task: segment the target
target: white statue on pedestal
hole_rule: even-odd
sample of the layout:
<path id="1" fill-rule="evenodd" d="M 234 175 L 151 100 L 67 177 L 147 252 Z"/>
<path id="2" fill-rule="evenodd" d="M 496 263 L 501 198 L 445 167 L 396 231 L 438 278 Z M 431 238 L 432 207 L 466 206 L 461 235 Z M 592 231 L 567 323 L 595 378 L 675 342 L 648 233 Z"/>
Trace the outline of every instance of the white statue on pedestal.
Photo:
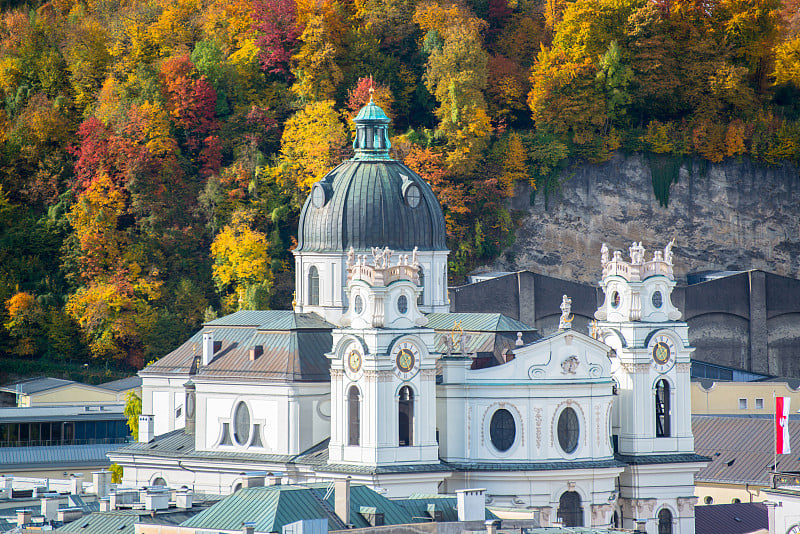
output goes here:
<path id="1" fill-rule="evenodd" d="M 560 307 L 562 313 L 560 319 L 559 326 L 559 330 L 571 329 L 571 323 L 575 316 L 570 316 L 571 312 L 571 304 L 572 300 L 567 295 L 563 295 L 562 300 Z"/>

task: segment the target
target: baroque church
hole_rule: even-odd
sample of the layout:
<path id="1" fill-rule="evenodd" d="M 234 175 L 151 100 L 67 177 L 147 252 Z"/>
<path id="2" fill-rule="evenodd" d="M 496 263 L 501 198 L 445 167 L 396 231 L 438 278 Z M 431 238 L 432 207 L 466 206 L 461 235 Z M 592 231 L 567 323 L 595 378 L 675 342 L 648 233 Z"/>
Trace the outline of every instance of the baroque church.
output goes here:
<path id="1" fill-rule="evenodd" d="M 124 486 L 181 485 L 203 493 L 228 494 L 242 487 L 250 471 L 268 471 L 288 483 L 328 482 L 348 478 L 396 497 L 485 487 L 487 505 L 538 511 L 541 525 L 635 527 L 645 521 L 648 533 L 694 533 L 694 475 L 708 460 L 694 453 L 690 413 L 688 328 L 669 298 L 674 287 L 671 244 L 649 257 L 641 244 L 634 244 L 627 259 L 618 251 L 601 250 L 603 302 L 588 334 L 571 329 L 570 298 L 563 296 L 560 330 L 544 338 L 528 325 L 497 313 L 449 313 L 444 215 L 431 188 L 416 173 L 389 156 L 388 117 L 372 101 L 356 116 L 355 154 L 315 184 L 301 212 L 295 256 L 296 303 L 287 311 L 241 311 L 209 322 L 181 346 L 143 369 L 143 405 L 138 442 L 108 454 L 111 460 L 124 467 Z"/>

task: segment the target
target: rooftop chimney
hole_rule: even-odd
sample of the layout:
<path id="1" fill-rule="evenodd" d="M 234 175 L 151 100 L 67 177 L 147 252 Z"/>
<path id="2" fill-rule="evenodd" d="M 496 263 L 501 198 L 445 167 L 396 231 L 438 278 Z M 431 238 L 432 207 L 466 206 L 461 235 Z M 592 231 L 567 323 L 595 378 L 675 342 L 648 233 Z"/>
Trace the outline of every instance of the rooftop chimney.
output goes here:
<path id="1" fill-rule="evenodd" d="M 265 484 L 266 472 L 262 471 L 255 471 L 251 472 L 245 473 L 244 477 L 243 486 L 244 488 L 263 487 Z"/>
<path id="2" fill-rule="evenodd" d="M 53 521 L 57 519 L 60 497 L 57 493 L 53 494 L 46 494 L 41 497 L 41 513 L 45 518 L 46 521 Z"/>
<path id="3" fill-rule="evenodd" d="M 75 495 L 81 495 L 83 492 L 83 481 L 82 476 L 78 476 L 78 475 L 74 473 L 70 475 L 70 492 Z"/>
<path id="4" fill-rule="evenodd" d="M 488 534 L 496 534 L 501 522 L 500 520 L 485 520 L 486 532 Z"/>
<path id="5" fill-rule="evenodd" d="M 457 507 L 458 521 L 464 521 L 485 520 L 485 506 L 486 502 L 485 495 L 485 489 L 464 489 L 462 490 L 456 490 L 457 502 Z"/>
<path id="6" fill-rule="evenodd" d="M 210 364 L 213 359 L 215 345 L 214 340 L 214 336 L 213 332 L 203 332 L 202 353 L 202 362 L 203 366 Z"/>
<path id="7" fill-rule="evenodd" d="M 150 443 L 154 438 L 154 416 L 142 414 L 139 417 L 138 442 L 142 443 Z"/>
<path id="8" fill-rule="evenodd" d="M 111 483 L 112 473 L 109 471 L 103 470 L 101 471 L 97 471 L 92 473 L 93 484 L 95 492 L 98 498 L 100 498 L 108 496 Z M 141 422 L 141 416 L 140 418 L 140 424 Z"/>
<path id="9" fill-rule="evenodd" d="M 345 525 L 350 525 L 350 478 L 349 476 L 344 480 L 336 480 L 334 488 L 335 508 L 335 513 Z"/>
<path id="10" fill-rule="evenodd" d="M 254 522 L 244 522 L 243 524 L 242 533 L 245 534 L 254 534 L 255 530 L 256 523 Z"/>
<path id="11" fill-rule="evenodd" d="M 32 516 L 32 510 L 28 509 L 16 509 L 17 519 L 17 525 L 20 527 L 31 522 Z"/>
<path id="12" fill-rule="evenodd" d="M 169 502 L 170 492 L 168 488 L 159 486 L 155 486 L 147 488 L 145 499 L 145 509 L 151 511 L 155 511 L 169 508 Z"/>
<path id="13" fill-rule="evenodd" d="M 105 497 L 100 499 L 99 500 L 99 507 L 100 511 L 110 511 L 112 510 L 111 503 L 111 498 L 109 497 Z"/>
<path id="14" fill-rule="evenodd" d="M 271 473 L 269 473 L 267 477 L 268 481 L 268 484 L 272 486 L 276 486 L 281 485 L 282 481 L 282 477 L 280 473 L 275 474 Z"/>
<path id="15" fill-rule="evenodd" d="M 193 504 L 193 495 L 191 490 L 187 489 L 181 489 L 176 494 L 176 507 L 183 509 L 188 509 L 192 508 Z"/>

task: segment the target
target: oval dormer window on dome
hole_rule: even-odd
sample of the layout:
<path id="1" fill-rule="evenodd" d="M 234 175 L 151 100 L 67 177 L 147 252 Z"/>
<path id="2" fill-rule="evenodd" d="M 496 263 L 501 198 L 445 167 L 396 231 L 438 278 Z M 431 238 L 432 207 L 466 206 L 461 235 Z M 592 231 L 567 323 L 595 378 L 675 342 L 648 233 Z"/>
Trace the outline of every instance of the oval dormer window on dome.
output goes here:
<path id="1" fill-rule="evenodd" d="M 327 203 L 328 197 L 326 188 L 320 183 L 316 183 L 313 187 L 311 193 L 311 201 L 314 208 L 321 208 Z"/>
<path id="2" fill-rule="evenodd" d="M 360 315 L 362 313 L 363 309 L 363 301 L 361 296 L 360 295 L 356 295 L 354 299 L 354 311 L 356 315 Z"/>

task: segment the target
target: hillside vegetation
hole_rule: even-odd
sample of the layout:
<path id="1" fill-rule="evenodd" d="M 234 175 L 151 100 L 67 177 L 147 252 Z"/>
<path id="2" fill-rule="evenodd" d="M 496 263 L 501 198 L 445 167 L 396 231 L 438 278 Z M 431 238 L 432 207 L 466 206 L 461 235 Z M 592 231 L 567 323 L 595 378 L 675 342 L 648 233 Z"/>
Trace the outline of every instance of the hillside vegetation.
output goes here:
<path id="1" fill-rule="evenodd" d="M 654 152 L 654 192 L 664 204 L 683 157 L 715 162 L 744 155 L 768 165 L 800 160 L 800 19 L 797 0 L 466 0 L 459 2 L 421 0 L 57 0 L 36 4 L 4 0 L 0 31 L 0 297 L 2 316 L 0 373 L 28 372 L 39 361 L 138 367 L 173 348 L 206 319 L 243 308 L 287 307 L 293 298 L 292 254 L 299 210 L 312 184 L 350 153 L 353 114 L 372 96 L 393 117 L 393 152 L 432 184 L 446 212 L 452 276 L 460 280 L 472 265 L 489 260 L 512 241 L 517 217 L 504 207 L 517 181 L 531 182 L 545 196 L 559 187 L 558 176 L 568 161 L 605 162 L 615 150 Z"/>

